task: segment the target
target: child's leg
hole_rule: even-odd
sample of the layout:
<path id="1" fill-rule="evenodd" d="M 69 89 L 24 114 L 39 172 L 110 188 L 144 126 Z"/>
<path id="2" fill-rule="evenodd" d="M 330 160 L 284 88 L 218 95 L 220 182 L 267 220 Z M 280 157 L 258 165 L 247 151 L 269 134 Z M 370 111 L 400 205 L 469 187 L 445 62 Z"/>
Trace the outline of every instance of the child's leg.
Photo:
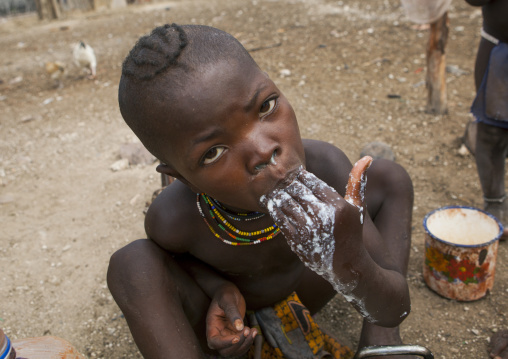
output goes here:
<path id="1" fill-rule="evenodd" d="M 136 241 L 117 251 L 111 258 L 107 276 L 109 288 L 115 300 L 124 314 L 134 339 L 144 358 L 203 358 L 203 353 L 202 347 L 206 349 L 205 328 L 205 318 L 209 303 L 209 299 L 196 284 L 192 278 L 188 276 L 171 256 L 150 240 L 145 239 Z M 194 332 L 199 330 L 203 334 L 199 340 Z"/>
<path id="2" fill-rule="evenodd" d="M 508 224 L 508 201 L 504 198 L 506 197 L 504 180 L 505 174 L 505 160 L 508 153 L 508 130 L 481 123 L 478 123 L 476 153 L 475 157 L 483 194 L 485 200 L 484 209 L 498 218 L 504 225 Z"/>
<path id="3" fill-rule="evenodd" d="M 491 50 L 495 47 L 495 44 L 483 38 L 481 38 L 479 45 L 475 62 L 475 71 L 474 69 L 475 85 L 476 91 L 480 90 L 479 89 L 489 62 Z"/>
<path id="4" fill-rule="evenodd" d="M 406 171 L 396 163 L 380 159 L 373 162 L 367 173 L 368 178 L 366 191 L 367 207 L 368 212 L 381 236 L 382 244 L 373 245 L 378 248 L 384 248 L 386 251 L 370 251 L 373 257 L 382 256 L 374 259 L 379 263 L 388 262 L 391 268 L 406 276 L 407 272 L 411 239 L 411 232 L 413 201 L 414 200 L 412 182 Z M 374 345 L 387 345 L 402 344 L 398 327 L 392 328 L 379 327 L 364 320 L 359 343 L 359 347 Z"/>

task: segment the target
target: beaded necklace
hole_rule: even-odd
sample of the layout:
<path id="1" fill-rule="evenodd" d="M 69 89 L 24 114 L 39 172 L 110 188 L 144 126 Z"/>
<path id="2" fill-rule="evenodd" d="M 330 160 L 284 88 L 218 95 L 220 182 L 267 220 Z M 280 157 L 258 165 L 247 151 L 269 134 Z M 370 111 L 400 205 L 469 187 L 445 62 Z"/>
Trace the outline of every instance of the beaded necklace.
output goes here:
<path id="1" fill-rule="evenodd" d="M 240 234 L 244 233 L 248 236 L 253 236 L 263 234 L 272 231 L 266 236 L 261 238 L 255 239 L 251 239 L 239 237 L 234 234 L 229 232 L 222 224 L 221 221 L 226 222 L 225 219 L 221 220 L 218 219 L 216 214 L 213 210 L 213 206 L 206 195 L 202 192 L 201 196 L 207 205 L 210 215 L 215 221 L 216 225 L 227 234 L 235 240 L 235 242 L 222 238 L 214 229 L 207 220 L 204 212 L 201 206 L 200 199 L 200 194 L 197 194 L 197 207 L 200 214 L 214 236 L 219 239 L 223 242 L 227 244 L 235 246 L 242 245 L 251 245 L 258 244 L 271 239 L 278 235 L 280 232 L 280 228 L 275 224 L 272 226 L 260 231 L 250 232 L 244 232 L 237 229 L 232 226 L 228 223 L 236 231 L 234 232 Z"/>
<path id="2" fill-rule="evenodd" d="M 221 211 L 229 218 L 236 221 L 247 221 L 256 220 L 266 215 L 261 212 L 233 212 L 226 207 L 215 199 L 210 197 L 205 194 L 206 198 L 215 205 L 217 209 Z"/>
<path id="3" fill-rule="evenodd" d="M 245 232 L 238 229 L 228 222 L 220 213 L 207 195 L 203 193 L 202 197 L 205 201 L 213 213 L 209 212 L 219 225 L 220 224 L 217 218 L 232 231 L 243 236 L 251 237 L 260 235 L 276 229 L 277 225 L 275 224 L 271 226 L 261 230 L 252 232 Z"/>

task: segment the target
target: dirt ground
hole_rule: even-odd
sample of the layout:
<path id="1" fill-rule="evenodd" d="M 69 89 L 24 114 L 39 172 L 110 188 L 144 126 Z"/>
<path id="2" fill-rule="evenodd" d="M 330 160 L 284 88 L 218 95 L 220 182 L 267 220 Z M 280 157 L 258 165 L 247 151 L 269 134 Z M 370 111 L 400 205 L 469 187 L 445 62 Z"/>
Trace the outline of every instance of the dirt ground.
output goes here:
<path id="1" fill-rule="evenodd" d="M 440 297 L 426 287 L 422 274 L 424 247 L 423 218 L 429 211 L 447 205 L 482 206 L 481 193 L 473 156 L 458 154 L 459 140 L 470 117 L 469 107 L 474 95 L 473 66 L 481 25 L 481 12 L 459 0 L 452 1 L 447 61 L 452 71 L 447 73 L 448 115 L 438 116 L 426 114 L 425 53 L 428 31 L 415 30 L 405 17 L 398 0 L 373 0 L 369 1 L 295 0 L 182 0 L 174 2 L 136 5 L 121 9 L 68 15 L 61 21 L 39 22 L 33 15 L 0 20 L 0 264 L 0 325 L 12 339 L 48 335 L 63 337 L 89 358 L 140 358 L 124 319 L 108 291 L 105 276 L 110 254 L 128 242 L 144 236 L 143 221 L 145 203 L 161 183 L 154 164 L 133 166 L 113 172 L 122 144 L 137 141 L 120 116 L 116 96 L 122 61 L 137 39 L 157 25 L 174 22 L 213 25 L 236 35 L 286 94 L 296 111 L 303 137 L 319 139 L 338 145 L 355 162 L 364 143 L 377 140 L 391 144 L 399 163 L 406 167 L 414 182 L 415 195 L 412 249 L 408 279 L 412 297 L 412 313 L 400 328 L 405 342 L 429 347 L 437 358 L 487 358 L 487 340 L 496 330 L 508 327 L 508 243 L 500 243 L 494 289 L 485 298 L 472 302 L 457 302 Z M 317 319 L 347 345 L 357 347 L 361 317 L 338 295 Z M 94 47 L 98 60 L 97 80 L 88 80 L 71 62 L 71 44 L 82 39 Z M 68 66 L 62 88 L 54 88 L 44 69 L 44 62 L 59 60 Z"/>

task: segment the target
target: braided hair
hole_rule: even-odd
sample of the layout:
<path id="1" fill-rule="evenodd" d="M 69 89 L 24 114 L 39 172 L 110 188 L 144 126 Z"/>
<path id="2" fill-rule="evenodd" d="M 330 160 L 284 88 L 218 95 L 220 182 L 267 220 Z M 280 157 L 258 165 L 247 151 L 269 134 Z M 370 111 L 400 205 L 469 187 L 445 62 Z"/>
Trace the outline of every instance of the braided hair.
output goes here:
<path id="1" fill-rule="evenodd" d="M 240 43 L 231 35 L 216 28 L 199 25 L 188 25 L 180 26 L 174 23 L 164 25 L 156 28 L 148 35 L 141 37 L 123 62 L 122 75 L 138 80 L 146 81 L 153 79 L 158 75 L 167 71 L 171 68 L 179 68 L 187 72 L 197 68 L 202 65 L 230 58 L 242 59 L 250 56 Z"/>
<path id="2" fill-rule="evenodd" d="M 123 64 L 122 74 L 129 77 L 132 77 L 138 80 L 149 80 L 168 69 L 171 66 L 175 66 L 182 51 L 188 44 L 188 38 L 182 27 L 175 24 L 171 25 L 168 24 L 154 29 L 151 34 L 141 37 L 128 55 Z"/>

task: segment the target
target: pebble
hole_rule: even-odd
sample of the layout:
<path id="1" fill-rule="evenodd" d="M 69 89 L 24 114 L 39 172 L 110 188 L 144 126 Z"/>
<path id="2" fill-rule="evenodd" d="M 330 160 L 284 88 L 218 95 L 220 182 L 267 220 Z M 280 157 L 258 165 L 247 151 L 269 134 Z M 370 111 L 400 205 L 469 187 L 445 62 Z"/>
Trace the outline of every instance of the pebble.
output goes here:
<path id="1" fill-rule="evenodd" d="M 281 69 L 279 72 L 281 77 L 287 77 L 291 75 L 291 71 L 288 69 Z"/>
<path id="2" fill-rule="evenodd" d="M 110 167 L 111 170 L 115 172 L 127 169 L 129 166 L 129 161 L 127 158 L 123 158 L 113 163 Z"/>

